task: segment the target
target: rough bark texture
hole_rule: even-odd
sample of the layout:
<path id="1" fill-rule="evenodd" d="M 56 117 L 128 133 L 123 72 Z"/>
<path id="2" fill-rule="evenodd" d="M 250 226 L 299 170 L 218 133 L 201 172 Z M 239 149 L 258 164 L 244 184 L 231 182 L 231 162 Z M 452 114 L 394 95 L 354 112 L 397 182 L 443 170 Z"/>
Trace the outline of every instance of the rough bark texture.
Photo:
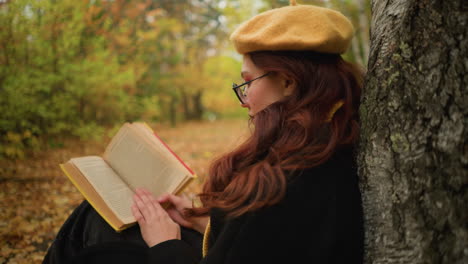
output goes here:
<path id="1" fill-rule="evenodd" d="M 468 172 L 468 87 L 468 0 L 441 0 L 437 1 L 423 0 L 374 0 L 372 4 L 371 47 L 360 112 L 362 125 L 359 161 L 359 168 L 365 213 L 366 231 L 366 263 L 468 263 Z"/>

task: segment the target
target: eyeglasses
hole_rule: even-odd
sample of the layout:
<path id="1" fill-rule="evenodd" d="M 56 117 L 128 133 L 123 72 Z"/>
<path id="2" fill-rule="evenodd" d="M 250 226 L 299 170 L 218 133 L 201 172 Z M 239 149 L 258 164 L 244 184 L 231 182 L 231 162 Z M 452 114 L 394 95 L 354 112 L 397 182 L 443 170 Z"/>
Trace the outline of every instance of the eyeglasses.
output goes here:
<path id="1" fill-rule="evenodd" d="M 232 87 L 234 91 L 240 102 L 244 104 L 247 94 L 247 89 L 249 84 L 254 81 L 261 78 L 266 76 L 270 74 L 272 72 L 267 72 L 267 73 L 248 81 L 238 85 L 235 83 L 232 84 Z"/>

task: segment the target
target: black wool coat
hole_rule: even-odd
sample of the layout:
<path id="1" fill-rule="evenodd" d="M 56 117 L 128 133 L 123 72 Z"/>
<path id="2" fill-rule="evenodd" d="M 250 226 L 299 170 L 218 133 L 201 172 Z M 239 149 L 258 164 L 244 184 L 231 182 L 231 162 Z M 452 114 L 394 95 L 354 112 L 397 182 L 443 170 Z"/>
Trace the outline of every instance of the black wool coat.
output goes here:
<path id="1" fill-rule="evenodd" d="M 336 263 L 359 264 L 363 262 L 364 235 L 363 222 L 363 213 L 354 156 L 351 148 L 338 150 L 328 161 L 317 167 L 297 171 L 289 183 L 285 197 L 281 202 L 273 206 L 249 213 L 237 218 L 225 220 L 223 212 L 216 209 L 212 210 L 210 218 L 211 230 L 208 240 L 209 249 L 207 255 L 202 258 L 200 247 L 184 240 L 184 232 L 181 240 L 169 240 L 156 245 L 151 248 L 123 241 L 110 241 L 93 245 L 76 252 L 74 259 L 75 263 L 106 263 L 112 259 L 112 263 L 161 263 L 174 264 L 203 263 L 207 264 L 292 263 Z"/>

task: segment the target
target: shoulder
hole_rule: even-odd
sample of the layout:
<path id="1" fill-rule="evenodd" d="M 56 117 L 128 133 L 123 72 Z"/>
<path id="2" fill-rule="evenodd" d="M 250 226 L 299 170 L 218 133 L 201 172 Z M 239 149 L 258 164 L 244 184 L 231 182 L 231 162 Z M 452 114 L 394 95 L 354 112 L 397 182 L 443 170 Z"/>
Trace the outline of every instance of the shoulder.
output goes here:
<path id="1" fill-rule="evenodd" d="M 285 196 L 278 204 L 252 212 L 250 216 L 261 219 L 273 218 L 279 221 L 290 221 L 290 217 L 300 218 L 312 212 L 315 214 L 339 208 L 345 203 L 353 201 L 359 203 L 359 195 L 357 169 L 355 165 L 355 157 L 353 150 L 349 148 L 344 148 L 335 152 L 330 159 L 318 166 L 290 172 L 288 176 L 288 183 Z M 356 196 L 350 201 L 351 196 Z"/>
<path id="2" fill-rule="evenodd" d="M 318 166 L 308 168 L 303 170 L 303 172 L 308 173 L 318 173 L 321 171 L 340 170 L 347 169 L 345 170 L 355 169 L 356 165 L 356 156 L 354 148 L 347 146 L 348 147 L 343 147 L 336 149 L 330 158 L 323 163 Z"/>
<path id="3" fill-rule="evenodd" d="M 345 188 L 356 188 L 358 180 L 357 172 L 356 159 L 354 149 L 350 147 L 346 147 L 336 150 L 335 152 L 328 160 L 318 166 L 304 169 L 288 173 L 288 183 L 287 196 L 296 195 L 303 195 L 314 196 L 314 194 L 327 193 L 334 192 L 338 189 Z"/>
<path id="4" fill-rule="evenodd" d="M 361 197 L 358 182 L 357 169 L 355 165 L 355 159 L 352 149 L 340 149 L 326 162 L 316 167 L 304 169 L 293 174 L 287 188 L 285 196 L 279 203 L 269 207 L 263 208 L 251 214 L 250 220 L 257 225 L 261 225 L 263 230 L 274 229 L 279 226 L 286 227 L 282 229 L 285 236 L 302 234 L 309 232 L 315 232 L 315 227 L 320 227 L 328 226 L 332 233 L 335 225 L 342 225 L 343 219 L 360 218 Z"/>

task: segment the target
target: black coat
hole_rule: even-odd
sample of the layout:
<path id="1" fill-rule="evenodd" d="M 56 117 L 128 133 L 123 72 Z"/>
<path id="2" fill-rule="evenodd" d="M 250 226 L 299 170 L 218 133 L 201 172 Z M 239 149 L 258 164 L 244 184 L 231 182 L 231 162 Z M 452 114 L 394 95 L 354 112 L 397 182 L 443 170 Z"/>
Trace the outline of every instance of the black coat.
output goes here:
<path id="1" fill-rule="evenodd" d="M 182 240 L 170 240 L 148 248 L 139 243 L 109 241 L 85 247 L 76 254 L 78 263 L 105 263 L 114 257 L 113 263 L 137 263 L 136 255 L 141 263 L 214 263 L 218 264 L 279 263 L 340 263 L 355 264 L 363 262 L 363 214 L 356 170 L 353 154 L 350 149 L 338 151 L 329 161 L 317 167 L 298 172 L 289 183 L 285 197 L 279 204 L 233 219 L 224 221 L 223 214 L 220 210 L 211 210 L 211 230 L 208 243 L 209 249 L 207 256 L 201 259 L 201 250 L 199 245 L 193 244 L 195 240 L 185 239 L 183 229 Z"/>

